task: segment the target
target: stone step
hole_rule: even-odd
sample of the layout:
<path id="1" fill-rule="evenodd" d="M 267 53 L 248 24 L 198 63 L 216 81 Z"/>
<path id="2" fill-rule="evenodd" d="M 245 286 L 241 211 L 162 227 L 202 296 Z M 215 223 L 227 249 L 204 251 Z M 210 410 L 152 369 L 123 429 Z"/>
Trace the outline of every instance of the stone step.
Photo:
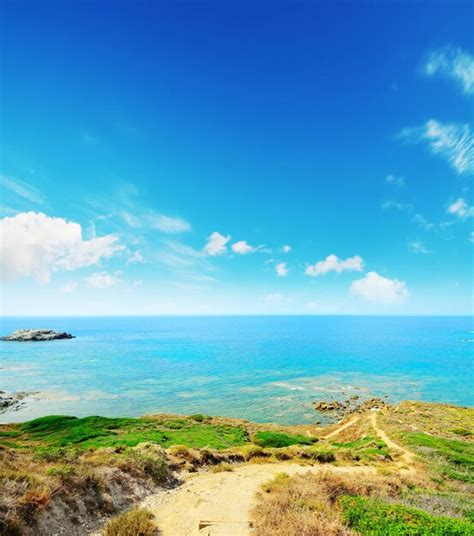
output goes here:
<path id="1" fill-rule="evenodd" d="M 211 520 L 203 520 L 199 522 L 198 531 L 199 536 L 249 536 L 251 532 L 252 524 L 251 522 L 245 521 Z"/>

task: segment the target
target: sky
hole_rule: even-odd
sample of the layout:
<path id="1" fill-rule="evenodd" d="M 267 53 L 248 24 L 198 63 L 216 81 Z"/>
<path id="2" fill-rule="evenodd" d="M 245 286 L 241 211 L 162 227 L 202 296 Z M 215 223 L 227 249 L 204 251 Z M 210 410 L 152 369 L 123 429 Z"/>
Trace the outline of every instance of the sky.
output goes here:
<path id="1" fill-rule="evenodd" d="M 159 2 L 6 0 L 2 4 L 0 203 L 2 315 L 311 314 L 472 315 L 474 241 L 472 179 L 474 172 L 473 125 L 474 79 L 473 4 L 469 2 Z"/>

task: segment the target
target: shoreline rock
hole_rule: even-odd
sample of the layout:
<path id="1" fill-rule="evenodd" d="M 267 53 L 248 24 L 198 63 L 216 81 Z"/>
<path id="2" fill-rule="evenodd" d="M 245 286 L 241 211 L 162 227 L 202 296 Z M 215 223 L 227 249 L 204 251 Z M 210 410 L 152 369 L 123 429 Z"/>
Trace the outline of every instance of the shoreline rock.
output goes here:
<path id="1" fill-rule="evenodd" d="M 76 337 L 66 332 L 58 332 L 53 330 L 47 329 L 19 329 L 6 336 L 0 338 L 0 340 L 5 341 L 16 341 L 20 342 L 41 341 L 45 341 L 67 339 L 71 339 Z"/>
<path id="2" fill-rule="evenodd" d="M 344 417 L 352 413 L 359 413 L 374 409 L 382 409 L 388 405 L 385 400 L 375 397 L 359 402 L 359 396 L 356 395 L 349 398 L 342 402 L 337 400 L 313 402 L 313 408 L 318 412 L 323 414 L 327 413 L 331 416 L 336 416 L 340 418 Z"/>
<path id="3" fill-rule="evenodd" d="M 9 394 L 4 391 L 0 391 L 0 414 L 4 414 L 8 412 L 18 411 L 26 406 L 26 399 L 31 396 L 37 393 L 35 392 L 20 391 L 18 392 Z"/>

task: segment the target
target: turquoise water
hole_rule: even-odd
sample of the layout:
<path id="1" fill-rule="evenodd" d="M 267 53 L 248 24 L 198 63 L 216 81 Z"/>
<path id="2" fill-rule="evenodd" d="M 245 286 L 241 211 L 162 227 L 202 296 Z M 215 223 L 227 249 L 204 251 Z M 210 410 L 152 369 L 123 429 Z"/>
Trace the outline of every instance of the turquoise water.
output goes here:
<path id="1" fill-rule="evenodd" d="M 0 342 L 0 391 L 35 391 L 24 409 L 1 416 L 3 422 L 24 420 L 51 413 L 83 416 L 92 414 L 133 416 L 162 412 L 219 414 L 265 422 L 295 423 L 313 422 L 321 417 L 312 410 L 312 402 L 317 400 L 340 399 L 356 394 L 362 397 L 388 395 L 389 400 L 416 399 L 474 405 L 473 374 L 474 327 L 472 318 L 457 317 L 224 316 L 219 317 L 3 318 L 0 322 L 0 330 L 3 335 L 15 329 L 41 327 L 69 331 L 78 337 L 72 340 L 31 343 Z"/>

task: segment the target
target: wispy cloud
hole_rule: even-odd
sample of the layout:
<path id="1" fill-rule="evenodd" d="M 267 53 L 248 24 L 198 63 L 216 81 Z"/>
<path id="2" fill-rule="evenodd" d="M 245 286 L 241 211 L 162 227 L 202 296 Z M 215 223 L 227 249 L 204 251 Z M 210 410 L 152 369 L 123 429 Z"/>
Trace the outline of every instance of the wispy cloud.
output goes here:
<path id="1" fill-rule="evenodd" d="M 418 213 L 416 213 L 413 217 L 413 222 L 416 223 L 422 228 L 427 231 L 429 231 L 433 229 L 433 228 L 437 225 L 433 223 L 428 221 L 422 214 Z"/>
<path id="2" fill-rule="evenodd" d="M 474 216 L 474 206 L 469 206 L 465 199 L 460 198 L 449 204 L 447 209 L 447 213 L 455 216 L 461 219 L 466 219 Z"/>
<path id="3" fill-rule="evenodd" d="M 327 256 L 325 260 L 320 261 L 312 265 L 306 267 L 305 274 L 313 277 L 326 275 L 329 272 L 333 271 L 337 273 L 340 273 L 344 271 L 363 271 L 363 260 L 360 256 L 356 256 L 343 260 L 339 259 L 336 255 L 332 254 Z"/>
<path id="4" fill-rule="evenodd" d="M 282 247 L 282 252 L 286 254 L 290 253 L 292 251 L 292 247 L 289 245 L 287 244 Z"/>
<path id="5" fill-rule="evenodd" d="M 403 203 L 393 200 L 389 200 L 382 203 L 381 208 L 384 210 L 388 210 L 392 209 L 394 210 L 411 212 L 413 209 L 413 205 L 409 203 Z"/>
<path id="6" fill-rule="evenodd" d="M 142 254 L 140 250 L 135 250 L 134 252 L 130 252 L 129 256 L 126 262 L 127 266 L 129 264 L 134 264 L 141 263 L 145 262 Z"/>
<path id="7" fill-rule="evenodd" d="M 120 216 L 124 220 L 126 224 L 133 228 L 145 228 L 158 230 L 164 233 L 171 234 L 176 234 L 185 232 L 191 229 L 191 225 L 185 220 L 179 217 L 173 217 L 158 213 L 152 210 L 143 209 L 136 214 L 128 210 L 124 210 L 120 212 Z"/>
<path id="8" fill-rule="evenodd" d="M 413 241 L 408 244 L 409 251 L 412 253 L 417 254 L 427 254 L 432 253 L 431 251 L 427 249 L 421 241 Z"/>
<path id="9" fill-rule="evenodd" d="M 5 188 L 9 190 L 18 196 L 23 198 L 31 202 L 38 204 L 42 204 L 47 200 L 40 191 L 31 185 L 23 181 L 9 177 L 4 175 L 0 175 L 0 183 L 4 189 Z"/>
<path id="10" fill-rule="evenodd" d="M 100 289 L 108 288 L 117 285 L 123 281 L 121 277 L 121 272 L 116 272 L 112 274 L 105 272 L 97 272 L 86 278 L 85 277 L 86 285 L 91 288 Z"/>
<path id="11" fill-rule="evenodd" d="M 433 51 L 428 56 L 424 68 L 424 73 L 428 76 L 433 76 L 438 74 L 456 81 L 461 87 L 465 94 L 470 95 L 474 93 L 474 57 L 468 53 L 459 48 L 449 45 Z"/>
<path id="12" fill-rule="evenodd" d="M 423 125 L 419 127 L 403 129 L 399 135 L 403 139 L 413 142 L 426 142 L 433 154 L 437 154 L 446 159 L 459 174 L 472 174 L 474 171 L 474 141 L 469 124 L 443 124 L 434 119 L 431 119 Z"/>

